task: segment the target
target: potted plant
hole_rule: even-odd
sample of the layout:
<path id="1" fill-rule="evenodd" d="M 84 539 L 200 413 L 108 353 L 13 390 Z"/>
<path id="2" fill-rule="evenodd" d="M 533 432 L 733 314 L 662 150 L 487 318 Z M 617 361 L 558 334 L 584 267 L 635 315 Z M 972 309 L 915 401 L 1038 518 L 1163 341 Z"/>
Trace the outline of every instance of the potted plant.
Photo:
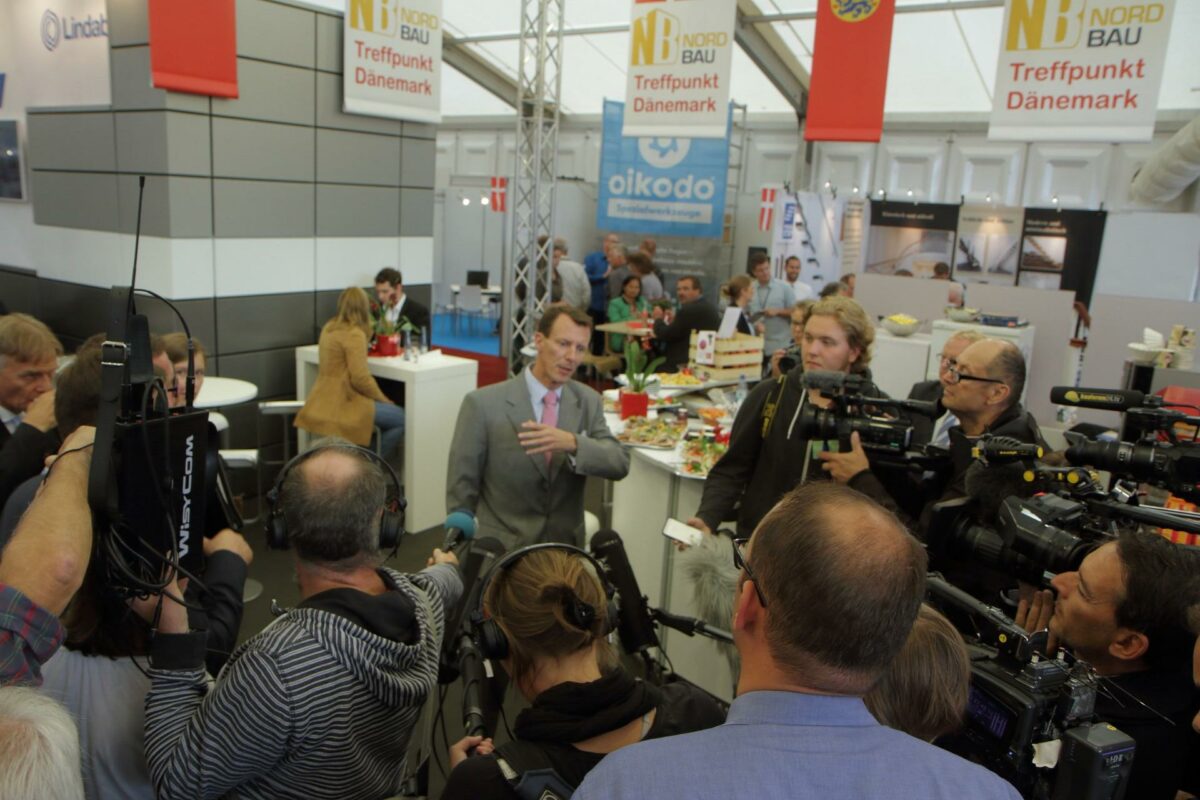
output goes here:
<path id="1" fill-rule="evenodd" d="M 630 336 L 626 343 L 625 348 L 627 387 L 620 391 L 620 418 L 624 419 L 634 416 L 648 416 L 649 397 L 646 391 L 647 384 L 657 368 L 666 360 L 659 356 L 647 364 L 647 357 L 636 337 Z"/>

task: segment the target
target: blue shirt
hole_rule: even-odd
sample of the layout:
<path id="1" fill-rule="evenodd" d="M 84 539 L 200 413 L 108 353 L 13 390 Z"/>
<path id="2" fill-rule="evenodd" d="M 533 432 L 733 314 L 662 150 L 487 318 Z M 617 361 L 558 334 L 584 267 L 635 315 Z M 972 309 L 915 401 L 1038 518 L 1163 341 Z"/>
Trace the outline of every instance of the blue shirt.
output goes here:
<path id="1" fill-rule="evenodd" d="M 591 285 L 591 300 L 588 310 L 597 311 L 604 311 L 608 300 L 607 293 L 607 285 L 605 275 L 609 267 L 605 251 L 596 251 L 586 256 L 584 263 L 584 268 Z"/>
<path id="2" fill-rule="evenodd" d="M 760 317 L 765 327 L 765 340 L 764 355 L 768 357 L 776 350 L 786 348 L 791 342 L 790 311 L 795 305 L 795 296 L 791 286 L 785 282 L 776 278 L 771 278 L 765 288 L 755 280 L 753 284 L 754 292 L 747 309 L 753 319 L 768 309 L 788 309 L 790 314 L 782 316 Z"/>
<path id="3" fill-rule="evenodd" d="M 707 730 L 630 745 L 605 757 L 573 795 L 573 800 L 603 800 L 655 798 L 762 798 L 799 799 L 910 800 L 1021 800 L 1015 789 L 993 773 L 939 748 L 877 723 L 860 698 L 812 695 L 795 692 L 759 691 L 739 696 L 732 705 L 725 724 Z"/>

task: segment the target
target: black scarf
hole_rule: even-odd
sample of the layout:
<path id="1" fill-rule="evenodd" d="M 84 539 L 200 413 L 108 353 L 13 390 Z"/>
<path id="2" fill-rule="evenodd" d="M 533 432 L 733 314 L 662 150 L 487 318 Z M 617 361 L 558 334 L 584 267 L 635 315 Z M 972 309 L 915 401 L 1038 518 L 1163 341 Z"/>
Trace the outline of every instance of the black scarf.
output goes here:
<path id="1" fill-rule="evenodd" d="M 598 680 L 588 683 L 562 683 L 543 692 L 533 701 L 532 706 L 520 712 L 513 729 L 517 740 L 549 742 L 559 744 L 579 742 L 616 729 L 656 708 L 661 700 L 661 691 L 617 668 Z"/>

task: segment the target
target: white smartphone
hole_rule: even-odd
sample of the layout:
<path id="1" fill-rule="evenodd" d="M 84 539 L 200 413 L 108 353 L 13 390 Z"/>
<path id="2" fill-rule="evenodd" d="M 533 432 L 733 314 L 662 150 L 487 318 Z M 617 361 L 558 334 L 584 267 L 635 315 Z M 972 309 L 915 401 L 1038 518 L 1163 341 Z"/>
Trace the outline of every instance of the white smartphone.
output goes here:
<path id="1" fill-rule="evenodd" d="M 672 518 L 668 518 L 662 532 L 667 537 L 681 542 L 690 546 L 698 546 L 702 541 L 704 536 L 703 531 Z"/>

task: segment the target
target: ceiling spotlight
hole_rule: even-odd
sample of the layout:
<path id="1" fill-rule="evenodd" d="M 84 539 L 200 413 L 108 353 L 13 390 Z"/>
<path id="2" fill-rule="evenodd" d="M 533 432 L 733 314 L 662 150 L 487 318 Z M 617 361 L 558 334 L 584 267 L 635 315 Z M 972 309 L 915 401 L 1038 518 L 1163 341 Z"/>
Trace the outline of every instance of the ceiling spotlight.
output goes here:
<path id="1" fill-rule="evenodd" d="M 489 197 L 485 195 L 480 198 L 480 203 L 484 206 L 488 206 L 490 201 Z"/>
<path id="2" fill-rule="evenodd" d="M 6 149 L 5 151 L 5 155 L 10 157 L 14 155 L 14 151 L 11 149 Z"/>
<path id="3" fill-rule="evenodd" d="M 469 206 L 470 204 L 470 199 L 466 197 L 462 198 L 462 205 L 465 206 Z"/>
<path id="4" fill-rule="evenodd" d="M 827 179 L 824 183 L 824 188 L 826 189 L 830 189 L 831 187 L 831 182 Z"/>
<path id="5" fill-rule="evenodd" d="M 860 187 L 856 185 L 852 187 L 852 193 L 856 195 L 860 193 Z"/>
<path id="6" fill-rule="evenodd" d="M 985 201 L 989 203 L 991 203 L 993 199 L 992 193 L 988 193 L 985 197 Z"/>
<path id="7" fill-rule="evenodd" d="M 877 190 L 877 194 L 882 197 L 886 194 L 885 190 L 881 188 Z"/>
<path id="8" fill-rule="evenodd" d="M 906 191 L 906 193 L 908 197 L 913 197 L 914 195 L 914 190 L 910 189 Z"/>
<path id="9" fill-rule="evenodd" d="M 1052 196 L 1051 200 L 1052 204 L 1057 206 L 1059 203 L 1059 198 L 1056 194 Z"/>

